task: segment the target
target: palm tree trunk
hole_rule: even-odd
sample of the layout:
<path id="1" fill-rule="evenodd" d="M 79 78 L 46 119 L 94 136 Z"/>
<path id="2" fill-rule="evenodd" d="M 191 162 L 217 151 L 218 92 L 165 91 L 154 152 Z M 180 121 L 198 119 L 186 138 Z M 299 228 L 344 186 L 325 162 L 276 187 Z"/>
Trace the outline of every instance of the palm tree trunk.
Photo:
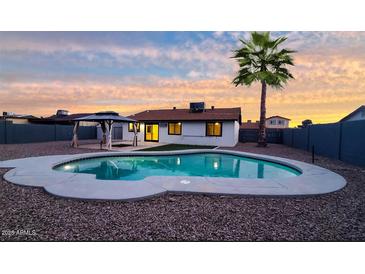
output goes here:
<path id="1" fill-rule="evenodd" d="M 258 146 L 261 147 L 265 147 L 267 146 L 266 139 L 266 125 L 265 127 L 266 119 L 266 82 L 264 81 L 261 82 L 262 86 L 261 96 L 260 115 L 259 131 L 258 142 Z"/>

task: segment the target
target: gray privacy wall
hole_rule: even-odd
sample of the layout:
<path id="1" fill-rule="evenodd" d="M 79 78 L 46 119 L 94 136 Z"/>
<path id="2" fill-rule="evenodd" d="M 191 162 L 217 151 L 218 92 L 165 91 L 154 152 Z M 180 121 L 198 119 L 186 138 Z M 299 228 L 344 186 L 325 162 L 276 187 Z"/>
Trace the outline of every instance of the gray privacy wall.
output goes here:
<path id="1" fill-rule="evenodd" d="M 257 142 L 258 138 L 258 129 L 240 129 L 239 132 L 239 142 Z M 282 129 L 266 129 L 267 138 L 267 142 L 272 143 L 280 143 L 280 145 L 283 141 L 282 139 L 283 137 L 283 133 Z"/>
<path id="2" fill-rule="evenodd" d="M 308 147 L 308 128 L 304 128 L 302 129 L 292 129 L 292 146 L 299 149 L 307 149 Z"/>
<path id="3" fill-rule="evenodd" d="M 73 125 L 61 125 L 53 124 L 55 125 L 43 124 L 14 124 L 10 121 L 2 121 L 0 124 L 0 144 L 10 144 L 25 143 L 38 142 L 57 141 L 61 141 L 70 140 L 71 142 L 73 131 Z M 96 126 L 80 126 L 78 132 L 78 138 L 82 140 L 83 139 L 96 139 Z"/>
<path id="4" fill-rule="evenodd" d="M 308 141 L 308 150 L 311 150 L 312 146 L 314 146 L 315 152 L 316 154 L 321 155 L 328 157 L 337 159 L 341 159 L 340 151 L 341 141 L 341 123 L 336 123 L 330 124 L 317 125 L 309 127 L 308 130 L 310 133 Z"/>
<path id="5" fill-rule="evenodd" d="M 346 162 L 357 164 L 365 166 L 365 121 L 354 121 L 350 122 L 346 122 L 342 123 L 341 150 L 341 157 L 340 159 Z"/>
<path id="6" fill-rule="evenodd" d="M 360 121 L 355 121 L 339 123 L 314 125 L 307 127 L 309 128 L 295 129 L 283 129 L 283 144 L 293 147 L 310 151 L 314 147 L 315 154 L 341 160 L 352 164 L 365 166 L 365 120 Z"/>

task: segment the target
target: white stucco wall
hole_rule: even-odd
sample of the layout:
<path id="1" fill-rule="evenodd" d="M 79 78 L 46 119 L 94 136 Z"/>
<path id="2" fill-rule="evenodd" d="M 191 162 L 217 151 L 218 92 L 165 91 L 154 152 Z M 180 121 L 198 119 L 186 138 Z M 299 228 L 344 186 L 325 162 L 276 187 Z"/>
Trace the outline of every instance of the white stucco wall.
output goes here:
<path id="1" fill-rule="evenodd" d="M 234 121 L 234 136 L 233 145 L 231 146 L 235 146 L 239 141 L 239 133 L 240 125 L 238 121 Z"/>
<path id="2" fill-rule="evenodd" d="M 128 131 L 128 123 L 124 123 L 123 126 L 123 140 L 126 140 L 133 141 L 134 135 L 134 133 Z M 140 132 L 137 133 L 137 140 L 140 141 L 144 141 L 144 123 L 140 123 Z"/>
<path id="3" fill-rule="evenodd" d="M 229 121 L 225 122 L 222 122 L 222 137 L 217 137 L 205 136 L 206 132 L 206 122 L 182 122 L 182 135 L 168 135 L 168 122 L 159 122 L 159 142 L 166 143 L 201 145 L 224 146 L 230 147 L 236 145 L 238 141 L 239 127 L 239 123 L 236 121 Z M 123 140 L 128 140 L 132 141 L 134 136 L 133 132 L 128 132 L 128 124 L 123 124 Z M 140 131 L 137 136 L 139 141 L 144 141 L 144 130 L 145 128 L 144 123 L 140 123 Z"/>

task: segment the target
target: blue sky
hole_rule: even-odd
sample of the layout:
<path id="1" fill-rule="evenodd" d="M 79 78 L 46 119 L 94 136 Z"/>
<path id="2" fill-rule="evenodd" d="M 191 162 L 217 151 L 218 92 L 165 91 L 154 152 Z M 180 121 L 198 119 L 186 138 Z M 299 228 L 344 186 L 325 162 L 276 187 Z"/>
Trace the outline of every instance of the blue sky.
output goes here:
<path id="1" fill-rule="evenodd" d="M 49 115 L 59 108 L 66 108 L 72 112 L 93 111 L 112 109 L 127 114 L 151 108 L 186 107 L 189 101 L 204 100 L 209 104 L 225 107 L 242 106 L 244 119 L 257 120 L 259 105 L 259 89 L 256 85 L 250 88 L 241 87 L 235 88 L 230 84 L 238 65 L 230 58 L 232 51 L 240 46 L 239 38 L 247 39 L 249 32 L 0 32 L 0 90 L 1 98 L 0 111 L 11 111 L 41 115 Z M 310 118 L 319 122 L 329 122 L 334 121 L 365 102 L 365 88 L 362 80 L 365 76 L 365 32 L 272 32 L 273 36 L 288 35 L 287 46 L 298 51 L 295 57 L 296 65 L 293 70 L 296 80 L 292 81 L 283 91 L 270 91 L 268 95 L 268 114 L 288 116 L 296 123 L 305 118 Z"/>

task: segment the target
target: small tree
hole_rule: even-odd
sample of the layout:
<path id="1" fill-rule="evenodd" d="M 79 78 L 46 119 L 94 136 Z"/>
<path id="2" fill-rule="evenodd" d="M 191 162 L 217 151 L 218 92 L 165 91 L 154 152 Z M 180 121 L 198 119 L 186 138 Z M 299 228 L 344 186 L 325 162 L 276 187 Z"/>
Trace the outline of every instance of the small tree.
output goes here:
<path id="1" fill-rule="evenodd" d="M 261 93 L 260 116 L 258 146 L 266 146 L 266 129 L 265 125 L 266 119 L 266 95 L 267 85 L 280 90 L 287 82 L 290 78 L 294 78 L 293 76 L 285 66 L 289 65 L 293 66 L 293 59 L 291 55 L 294 51 L 287 49 L 278 49 L 279 45 L 283 43 L 288 37 L 280 37 L 276 39 L 271 39 L 269 32 L 260 33 L 256 32 L 252 32 L 249 40 L 247 41 L 240 39 L 244 47 L 234 51 L 235 55 L 231 57 L 236 59 L 240 68 L 236 76 L 232 82 L 235 86 L 242 85 L 249 86 L 254 82 L 261 82 Z"/>
<path id="2" fill-rule="evenodd" d="M 307 119 L 305 120 L 303 120 L 302 123 L 302 128 L 304 128 L 308 127 L 308 126 L 313 124 L 312 121 L 313 120 Z"/>

